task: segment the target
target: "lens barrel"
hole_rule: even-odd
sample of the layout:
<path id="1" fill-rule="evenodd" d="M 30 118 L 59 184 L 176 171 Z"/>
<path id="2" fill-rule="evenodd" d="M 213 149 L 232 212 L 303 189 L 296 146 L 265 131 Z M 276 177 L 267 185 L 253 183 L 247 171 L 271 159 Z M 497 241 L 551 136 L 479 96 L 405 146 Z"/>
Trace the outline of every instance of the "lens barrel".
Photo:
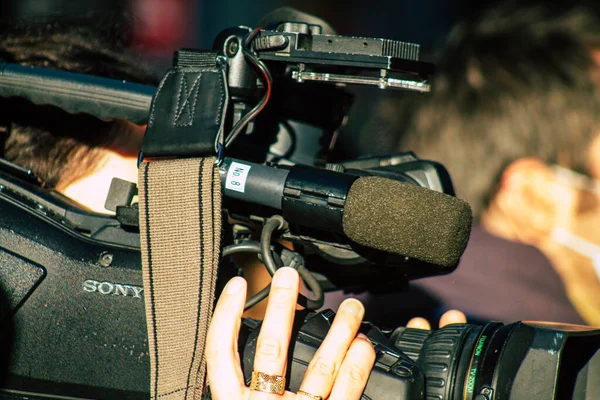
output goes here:
<path id="1" fill-rule="evenodd" d="M 400 327 L 390 335 L 394 345 L 423 369 L 425 380 L 425 398 L 429 400 L 489 400 L 511 398 L 542 398 L 546 399 L 565 398 L 581 400 L 596 399 L 600 392 L 600 330 L 582 326 L 534 322 L 517 322 L 509 324 L 492 323 L 482 326 L 462 324 L 450 325 L 437 331 L 428 331 Z M 538 397 L 541 392 L 546 397 Z"/>
<path id="2" fill-rule="evenodd" d="M 498 323 L 490 323 L 484 326 L 480 326 L 463 324 L 451 325 L 436 331 L 427 331 L 402 327 L 396 329 L 392 335 L 392 339 L 395 346 L 420 365 L 424 372 L 426 393 L 427 399 L 444 400 L 448 399 L 459 400 L 488 400 L 493 398 L 493 394 L 497 392 L 495 374 L 502 351 L 515 324 L 505 325 Z"/>
<path id="3" fill-rule="evenodd" d="M 458 375 L 466 374 L 466 368 L 459 368 L 461 360 L 465 358 L 463 354 L 472 352 L 480 326 L 468 325 L 452 325 L 436 331 L 429 331 L 400 327 L 393 332 L 391 338 L 395 346 L 420 365 L 425 375 L 425 392 L 428 399 L 444 400 L 454 398 L 454 392 L 459 388 L 460 384 Z"/>

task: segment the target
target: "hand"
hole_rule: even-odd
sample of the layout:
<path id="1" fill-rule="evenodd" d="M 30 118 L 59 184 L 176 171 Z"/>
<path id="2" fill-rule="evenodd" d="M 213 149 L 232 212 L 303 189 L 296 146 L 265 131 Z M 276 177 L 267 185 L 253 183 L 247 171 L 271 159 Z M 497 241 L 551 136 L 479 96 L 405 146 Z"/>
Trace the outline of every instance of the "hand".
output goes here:
<path id="1" fill-rule="evenodd" d="M 441 328 L 451 324 L 463 324 L 467 322 L 466 317 L 463 313 L 457 310 L 449 310 L 442 315 L 440 319 L 439 326 Z M 407 328 L 430 330 L 431 326 L 427 320 L 423 318 L 418 317 L 410 320 L 407 324 Z"/>
<path id="2" fill-rule="evenodd" d="M 245 386 L 241 366 L 240 357 L 237 351 L 238 334 L 246 296 L 246 282 L 237 276 L 228 283 L 218 301 L 208 333 L 206 349 L 208 383 L 214 400 L 313 400 L 318 398 L 333 400 L 358 400 L 362 395 L 375 360 L 375 351 L 366 337 L 357 333 L 364 314 L 364 308 L 360 302 L 354 299 L 348 299 L 343 302 L 324 341 L 310 363 L 300 389 L 310 395 L 287 392 L 276 394 L 252 390 Z M 288 350 L 290 340 L 299 284 L 298 272 L 290 268 L 280 268 L 274 276 L 265 316 L 257 342 L 254 371 L 274 376 L 285 376 Z"/>

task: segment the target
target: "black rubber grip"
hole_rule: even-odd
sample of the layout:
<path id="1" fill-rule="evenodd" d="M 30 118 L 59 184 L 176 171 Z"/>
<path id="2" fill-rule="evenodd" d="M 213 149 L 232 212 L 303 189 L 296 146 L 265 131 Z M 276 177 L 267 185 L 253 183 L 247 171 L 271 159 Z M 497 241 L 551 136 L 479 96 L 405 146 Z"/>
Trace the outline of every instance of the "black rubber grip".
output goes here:
<path id="1" fill-rule="evenodd" d="M 104 120 L 125 120 L 138 124 L 143 124 L 147 123 L 152 98 L 156 91 L 156 86 L 146 85 L 82 74 L 43 68 L 21 66 L 17 64 L 4 63 L 0 61 L 0 97 L 17 97 L 24 98 L 38 105 L 52 105 L 72 114 L 85 113 Z"/>

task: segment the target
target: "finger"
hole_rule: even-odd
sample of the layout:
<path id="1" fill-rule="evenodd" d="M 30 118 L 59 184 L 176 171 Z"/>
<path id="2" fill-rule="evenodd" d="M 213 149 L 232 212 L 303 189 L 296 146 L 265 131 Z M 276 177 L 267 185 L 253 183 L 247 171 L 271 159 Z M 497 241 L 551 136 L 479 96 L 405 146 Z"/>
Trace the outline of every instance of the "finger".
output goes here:
<path id="1" fill-rule="evenodd" d="M 330 396 L 327 400 L 359 400 L 366 386 L 369 376 L 374 364 L 376 356 L 373 346 L 368 339 L 364 335 L 360 334 L 352 343 L 343 361 L 339 372 Z"/>
<path id="2" fill-rule="evenodd" d="M 364 308 L 360 301 L 353 299 L 347 299 L 341 305 L 329 331 L 323 342 L 313 357 L 308 367 L 300 389 L 311 394 L 327 398 L 330 392 L 343 360 L 359 329 L 364 313 Z"/>
<path id="3" fill-rule="evenodd" d="M 419 317 L 418 317 L 411 319 L 407 324 L 407 328 L 419 329 L 426 330 L 430 330 L 431 328 L 430 324 L 429 323 L 426 319 Z"/>
<path id="4" fill-rule="evenodd" d="M 457 310 L 450 310 L 443 314 L 440 320 L 440 329 L 450 324 L 463 324 L 467 322 L 465 314 Z"/>
<path id="5" fill-rule="evenodd" d="M 284 375 L 287 354 L 292 328 L 298 292 L 299 279 L 297 271 L 291 268 L 285 267 L 279 269 L 273 277 L 266 313 L 257 341 L 254 363 L 254 371 L 272 375 Z M 254 392 L 252 399 L 272 398 L 272 396 L 266 397 L 264 393 Z"/>
<path id="6" fill-rule="evenodd" d="M 236 399 L 241 398 L 245 385 L 237 351 L 237 341 L 246 294 L 246 283 L 243 278 L 237 277 L 230 280 L 224 289 L 218 301 L 208 330 L 205 353 L 207 364 L 207 375 L 213 399 Z"/>

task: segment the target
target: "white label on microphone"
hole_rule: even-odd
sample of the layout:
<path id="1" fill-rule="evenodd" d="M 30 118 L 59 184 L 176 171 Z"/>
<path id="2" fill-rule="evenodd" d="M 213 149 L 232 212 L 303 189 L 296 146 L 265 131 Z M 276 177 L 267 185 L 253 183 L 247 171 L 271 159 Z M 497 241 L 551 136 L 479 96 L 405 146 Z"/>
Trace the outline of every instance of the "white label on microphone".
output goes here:
<path id="1" fill-rule="evenodd" d="M 236 162 L 232 162 L 230 166 L 227 174 L 226 189 L 244 193 L 245 191 L 246 180 L 251 167 L 252 166 L 243 164 Z"/>

